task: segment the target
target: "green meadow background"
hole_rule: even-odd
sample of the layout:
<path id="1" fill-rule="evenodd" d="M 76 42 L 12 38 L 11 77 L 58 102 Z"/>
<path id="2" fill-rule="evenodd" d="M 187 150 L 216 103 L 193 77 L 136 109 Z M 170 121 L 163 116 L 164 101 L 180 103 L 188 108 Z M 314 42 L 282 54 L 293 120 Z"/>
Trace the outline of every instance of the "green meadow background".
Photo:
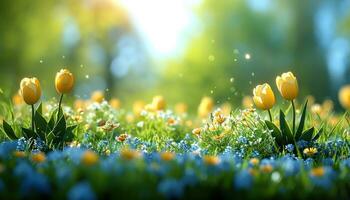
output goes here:
<path id="1" fill-rule="evenodd" d="M 291 71 L 297 76 L 302 93 L 301 98 L 312 93 L 318 102 L 328 99 L 336 100 L 338 90 L 341 86 L 350 82 L 350 0 L 204 0 L 167 0 L 161 1 L 151 0 L 146 3 L 140 0 L 58 0 L 54 1 L 40 0 L 33 1 L 21 0 L 1 0 L 0 8 L 0 87 L 6 94 L 11 95 L 17 91 L 20 80 L 27 76 L 35 76 L 40 79 L 44 92 L 44 99 L 50 99 L 55 93 L 53 80 L 56 72 L 62 68 L 68 68 L 76 75 L 75 97 L 88 98 L 93 90 L 104 90 L 107 98 L 118 97 L 126 106 L 137 99 L 151 100 L 152 95 L 163 94 L 169 103 L 185 102 L 194 110 L 203 96 L 211 96 L 219 103 L 227 102 L 238 106 L 243 96 L 250 95 L 255 85 L 268 81 L 276 89 L 274 82 L 275 77 L 284 71 Z M 155 48 L 159 46 L 168 48 Z"/>

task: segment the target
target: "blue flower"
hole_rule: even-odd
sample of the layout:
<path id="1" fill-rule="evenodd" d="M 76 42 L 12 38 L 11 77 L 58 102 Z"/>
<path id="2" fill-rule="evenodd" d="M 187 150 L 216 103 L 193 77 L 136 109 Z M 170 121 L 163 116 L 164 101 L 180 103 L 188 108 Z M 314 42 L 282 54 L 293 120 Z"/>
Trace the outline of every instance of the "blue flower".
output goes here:
<path id="1" fill-rule="evenodd" d="M 35 150 L 40 151 L 44 151 L 46 149 L 46 145 L 44 141 L 39 138 L 34 140 L 34 144 L 33 145 Z"/>
<path id="2" fill-rule="evenodd" d="M 29 196 L 34 193 L 43 194 L 49 194 L 50 190 L 50 184 L 48 180 L 44 175 L 35 172 L 25 177 L 21 185 L 21 191 L 22 195 L 27 196 Z"/>
<path id="3" fill-rule="evenodd" d="M 178 144 L 178 146 L 182 152 L 189 152 L 191 147 L 187 142 L 186 140 L 181 140 Z"/>
<path id="4" fill-rule="evenodd" d="M 247 138 L 243 136 L 239 136 L 238 138 L 238 142 L 242 144 L 247 144 L 248 142 Z"/>
<path id="5" fill-rule="evenodd" d="M 64 155 L 70 160 L 74 163 L 77 164 L 81 163 L 80 162 L 81 157 L 84 152 L 84 150 L 80 148 L 66 148 L 63 152 Z"/>
<path id="6" fill-rule="evenodd" d="M 341 169 L 347 169 L 345 168 L 350 169 L 350 158 L 348 158 L 346 159 L 341 161 L 340 165 Z"/>
<path id="7" fill-rule="evenodd" d="M 108 143 L 108 141 L 106 140 L 103 140 L 99 141 L 97 145 L 97 149 L 98 151 L 102 151 L 107 147 Z"/>
<path id="8" fill-rule="evenodd" d="M 67 181 L 71 177 L 72 173 L 71 171 L 72 171 L 69 167 L 63 164 L 59 164 L 61 165 L 57 165 L 55 166 L 56 172 L 56 177 L 58 182 L 62 184 Z"/>
<path id="9" fill-rule="evenodd" d="M 189 186 L 194 186 L 197 182 L 197 180 L 198 182 L 197 177 L 194 171 L 195 170 L 190 169 L 186 169 L 184 175 L 181 179 L 181 183 L 182 182 L 184 186 L 191 185 Z"/>
<path id="10" fill-rule="evenodd" d="M 301 140 L 297 142 L 297 146 L 299 149 L 303 149 L 307 147 L 308 147 L 309 143 L 308 142 L 304 140 Z"/>
<path id="11" fill-rule="evenodd" d="M 9 157 L 9 155 L 13 155 L 11 153 L 16 150 L 17 144 L 15 141 L 5 141 L 0 144 L 0 157 L 5 158 Z"/>
<path id="12" fill-rule="evenodd" d="M 127 143 L 129 144 L 132 149 L 136 149 L 140 144 L 141 146 L 141 142 L 142 143 L 140 139 L 136 137 L 132 137 L 127 139 Z"/>
<path id="13" fill-rule="evenodd" d="M 260 155 L 259 151 L 255 150 L 251 153 L 251 157 L 259 157 Z"/>
<path id="14" fill-rule="evenodd" d="M 312 169 L 309 176 L 311 181 L 314 185 L 328 189 L 332 186 L 332 183 L 335 176 L 335 173 L 331 167 L 327 166 L 325 167 L 320 167 Z"/>
<path id="15" fill-rule="evenodd" d="M 291 176 L 297 174 L 300 170 L 300 162 L 298 160 L 294 160 L 289 158 L 290 159 L 285 159 L 281 162 L 281 166 L 284 171 L 285 175 L 287 176 Z"/>
<path id="16" fill-rule="evenodd" d="M 14 169 L 14 175 L 19 177 L 24 178 L 32 174 L 33 172 L 34 174 L 34 169 L 26 162 L 25 161 L 21 161 L 20 163 L 19 161 Z"/>
<path id="17" fill-rule="evenodd" d="M 53 152 L 49 152 L 46 157 L 47 160 L 50 161 L 57 161 L 62 159 L 66 156 L 60 151 L 51 151 Z"/>
<path id="18" fill-rule="evenodd" d="M 322 161 L 323 165 L 327 166 L 331 166 L 335 163 L 334 162 L 332 158 L 324 158 Z"/>
<path id="19" fill-rule="evenodd" d="M 294 150 L 294 145 L 293 144 L 289 144 L 285 146 L 286 151 L 290 153 L 292 153 Z"/>
<path id="20" fill-rule="evenodd" d="M 234 186 L 238 189 L 249 189 L 252 185 L 253 183 L 253 179 L 251 175 L 248 171 L 249 170 L 241 170 L 234 178 Z"/>
<path id="21" fill-rule="evenodd" d="M 269 165 L 273 167 L 275 167 L 276 163 L 277 162 L 273 159 L 275 158 L 265 159 L 267 158 L 263 159 L 262 159 L 260 163 L 261 163 L 261 166 Z"/>
<path id="22" fill-rule="evenodd" d="M 95 194 L 92 189 L 89 183 L 87 182 L 80 182 L 72 188 L 70 190 L 68 193 L 68 199 L 71 200 L 93 200 L 97 199 Z"/>
<path id="23" fill-rule="evenodd" d="M 233 152 L 233 148 L 230 146 L 226 146 L 226 147 L 222 154 L 225 155 L 231 155 Z"/>
<path id="24" fill-rule="evenodd" d="M 25 151 L 27 144 L 27 142 L 25 138 L 23 137 L 21 137 L 21 138 L 17 140 L 17 145 L 16 149 L 19 151 Z"/>
<path id="25" fill-rule="evenodd" d="M 312 158 L 308 158 L 304 161 L 304 165 L 306 169 L 310 169 L 314 164 L 314 160 Z"/>
<path id="26" fill-rule="evenodd" d="M 173 199 L 180 198 L 183 194 L 183 185 L 181 181 L 178 181 L 174 179 L 168 179 L 161 181 L 158 186 L 158 192 L 162 194 L 167 198 L 169 199 Z"/>

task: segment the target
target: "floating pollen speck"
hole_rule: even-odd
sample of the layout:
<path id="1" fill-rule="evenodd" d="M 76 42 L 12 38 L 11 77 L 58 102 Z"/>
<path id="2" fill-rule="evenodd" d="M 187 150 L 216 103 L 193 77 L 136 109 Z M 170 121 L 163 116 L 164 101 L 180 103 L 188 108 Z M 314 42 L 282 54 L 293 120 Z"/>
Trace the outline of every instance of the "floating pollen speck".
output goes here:
<path id="1" fill-rule="evenodd" d="M 211 62 L 215 61 L 215 56 L 213 55 L 209 55 L 208 58 L 209 61 Z"/>

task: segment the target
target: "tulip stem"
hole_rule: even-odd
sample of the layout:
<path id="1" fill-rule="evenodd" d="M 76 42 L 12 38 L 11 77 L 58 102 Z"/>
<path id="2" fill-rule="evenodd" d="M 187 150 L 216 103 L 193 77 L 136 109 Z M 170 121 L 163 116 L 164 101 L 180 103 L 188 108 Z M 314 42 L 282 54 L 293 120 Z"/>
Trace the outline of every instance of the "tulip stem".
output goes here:
<path id="1" fill-rule="evenodd" d="M 271 111 L 272 110 L 268 109 L 268 112 L 271 123 L 273 120 L 272 116 Z"/>
<path id="2" fill-rule="evenodd" d="M 59 102 L 58 110 L 57 117 L 57 121 L 59 121 L 60 112 L 63 98 L 63 94 L 61 94 Z"/>
<path id="3" fill-rule="evenodd" d="M 293 134 L 295 134 L 295 126 L 296 116 L 296 112 L 294 100 L 291 100 L 292 105 L 293 109 Z"/>
<path id="4" fill-rule="evenodd" d="M 32 113 L 32 130 L 34 133 L 34 105 L 31 105 Z"/>

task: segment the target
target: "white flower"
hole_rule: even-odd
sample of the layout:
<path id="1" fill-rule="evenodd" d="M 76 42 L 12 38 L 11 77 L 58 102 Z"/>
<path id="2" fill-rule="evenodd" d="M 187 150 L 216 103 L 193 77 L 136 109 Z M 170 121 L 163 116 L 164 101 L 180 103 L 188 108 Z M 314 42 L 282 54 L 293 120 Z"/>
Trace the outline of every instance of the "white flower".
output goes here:
<path id="1" fill-rule="evenodd" d="M 141 121 L 137 123 L 137 127 L 142 128 L 144 125 L 144 121 Z"/>
<path id="2" fill-rule="evenodd" d="M 273 172 L 271 175 L 271 179 L 272 181 L 277 183 L 281 181 L 281 176 L 279 172 Z"/>

